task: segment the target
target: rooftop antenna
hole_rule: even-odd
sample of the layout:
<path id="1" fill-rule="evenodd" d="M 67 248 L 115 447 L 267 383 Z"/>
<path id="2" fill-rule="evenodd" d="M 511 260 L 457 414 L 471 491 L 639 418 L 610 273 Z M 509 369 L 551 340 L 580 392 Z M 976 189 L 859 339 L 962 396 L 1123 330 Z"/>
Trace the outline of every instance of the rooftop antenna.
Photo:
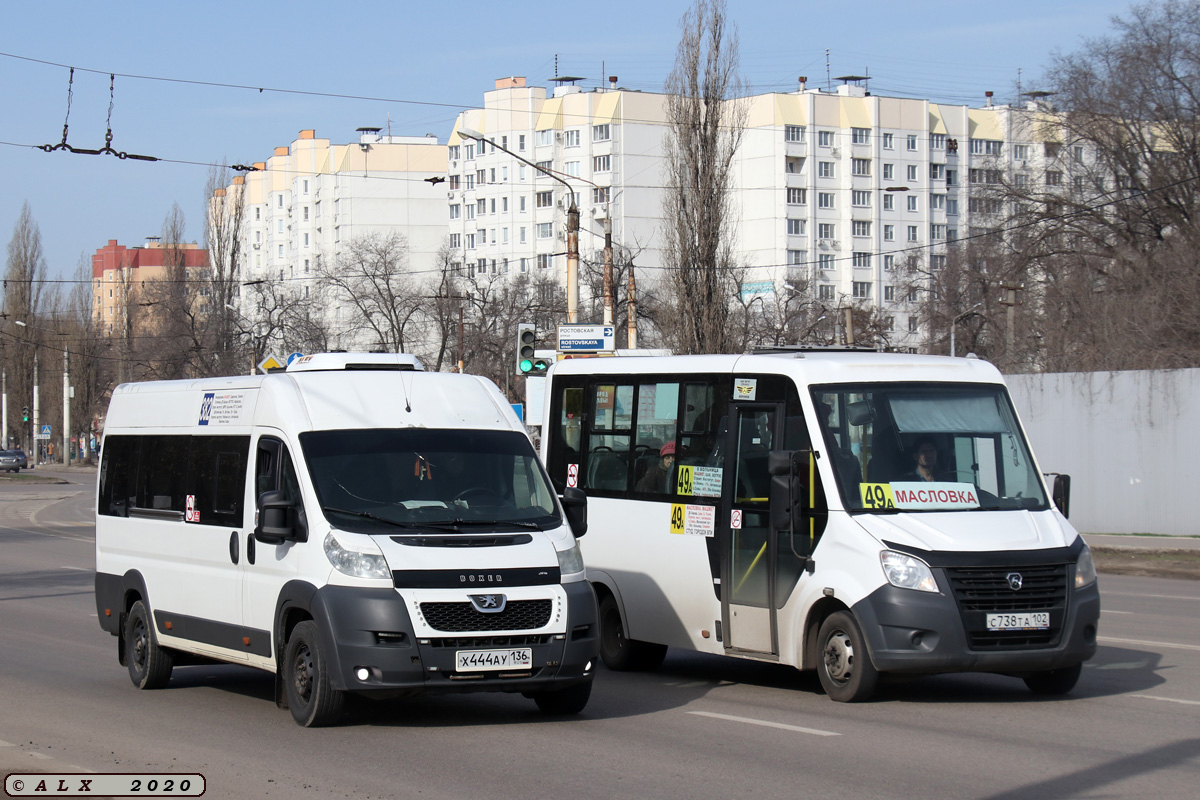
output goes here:
<path id="1" fill-rule="evenodd" d="M 391 128 L 390 116 L 390 112 L 388 112 L 386 125 L 387 129 L 387 135 L 390 141 L 392 135 Z"/>
<path id="2" fill-rule="evenodd" d="M 825 52 L 826 58 L 827 86 L 827 90 L 833 92 L 830 64 L 830 49 L 826 48 Z"/>

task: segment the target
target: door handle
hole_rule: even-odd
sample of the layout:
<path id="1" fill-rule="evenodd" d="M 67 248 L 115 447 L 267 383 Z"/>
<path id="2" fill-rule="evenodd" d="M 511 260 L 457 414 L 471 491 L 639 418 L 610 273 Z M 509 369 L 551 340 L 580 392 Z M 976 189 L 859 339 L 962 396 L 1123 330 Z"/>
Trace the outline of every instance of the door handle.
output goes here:
<path id="1" fill-rule="evenodd" d="M 229 552 L 232 564 L 237 564 L 239 560 L 239 547 L 238 532 L 234 531 L 231 535 L 229 543 Z"/>
<path id="2" fill-rule="evenodd" d="M 248 563 L 251 565 L 255 564 L 256 551 L 254 535 L 253 533 L 248 533 L 247 538 L 246 555 Z"/>

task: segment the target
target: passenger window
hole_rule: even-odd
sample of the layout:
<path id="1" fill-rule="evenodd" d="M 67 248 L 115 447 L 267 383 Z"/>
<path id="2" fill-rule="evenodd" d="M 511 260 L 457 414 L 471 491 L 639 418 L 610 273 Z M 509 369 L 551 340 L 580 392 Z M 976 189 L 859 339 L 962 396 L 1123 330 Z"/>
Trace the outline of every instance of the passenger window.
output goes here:
<path id="1" fill-rule="evenodd" d="M 98 504 L 98 513 L 107 516 L 128 516 L 129 509 L 134 505 L 137 470 L 137 456 L 140 445 L 139 436 L 109 436 L 104 439 L 100 472 L 100 484 Z"/>
<path id="2" fill-rule="evenodd" d="M 632 456 L 634 491 L 657 494 L 674 494 L 675 466 L 680 456 L 676 434 L 678 415 L 680 387 L 678 383 L 653 383 L 639 386 L 637 392 L 637 425 Z"/>
<path id="3" fill-rule="evenodd" d="M 141 443 L 136 500 L 136 507 L 148 510 L 185 512 L 185 501 L 184 481 L 188 462 L 189 436 L 144 436 Z"/>
<path id="4" fill-rule="evenodd" d="M 198 518 L 191 521 L 200 524 L 240 527 L 243 523 L 243 508 L 245 489 L 245 478 L 249 447 L 249 437 L 237 436 L 199 436 L 190 438 L 191 448 L 185 493 L 194 497 L 194 508 Z"/>

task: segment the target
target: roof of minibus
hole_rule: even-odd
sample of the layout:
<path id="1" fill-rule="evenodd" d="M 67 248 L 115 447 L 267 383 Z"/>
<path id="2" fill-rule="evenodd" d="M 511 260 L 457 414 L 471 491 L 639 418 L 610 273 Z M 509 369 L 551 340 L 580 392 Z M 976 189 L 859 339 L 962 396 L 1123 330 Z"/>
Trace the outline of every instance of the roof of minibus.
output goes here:
<path id="1" fill-rule="evenodd" d="M 835 351 L 805 350 L 790 352 L 753 354 L 656 356 L 625 356 L 563 360 L 552 366 L 553 375 L 681 373 L 772 373 L 792 376 L 802 385 L 912 381 L 1004 383 L 1000 372 L 990 363 L 974 357 L 959 358 L 866 351 Z"/>

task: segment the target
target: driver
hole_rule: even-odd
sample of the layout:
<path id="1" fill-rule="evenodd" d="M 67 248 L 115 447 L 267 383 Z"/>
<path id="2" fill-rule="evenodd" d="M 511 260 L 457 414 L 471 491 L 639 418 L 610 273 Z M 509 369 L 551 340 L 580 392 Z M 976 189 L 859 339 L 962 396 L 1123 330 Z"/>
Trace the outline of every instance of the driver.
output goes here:
<path id="1" fill-rule="evenodd" d="M 900 479 L 906 482 L 931 482 L 936 480 L 936 473 L 938 469 L 938 451 L 932 439 L 928 437 L 920 437 L 914 444 L 910 451 L 914 460 L 914 469 Z"/>

